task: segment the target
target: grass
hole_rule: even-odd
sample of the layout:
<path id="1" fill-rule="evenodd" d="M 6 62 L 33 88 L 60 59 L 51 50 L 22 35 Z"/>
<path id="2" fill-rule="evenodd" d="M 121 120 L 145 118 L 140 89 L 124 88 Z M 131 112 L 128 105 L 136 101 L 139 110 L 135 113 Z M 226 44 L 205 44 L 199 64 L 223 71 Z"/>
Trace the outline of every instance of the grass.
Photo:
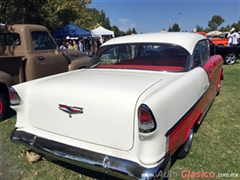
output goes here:
<path id="1" fill-rule="evenodd" d="M 224 176 L 228 175 L 222 173 L 239 173 L 237 177 L 234 178 L 222 177 L 216 179 L 240 179 L 240 105 L 239 101 L 240 97 L 240 63 L 233 64 L 235 65 L 224 66 L 224 79 L 222 82 L 222 86 L 220 95 L 216 97 L 209 111 L 197 133 L 194 136 L 194 140 L 190 152 L 186 158 L 180 160 L 176 160 L 170 170 L 171 179 L 183 179 L 181 173 L 187 171 L 192 178 L 188 177 L 184 178 L 185 179 L 193 179 L 194 173 L 199 172 L 210 172 L 215 174 L 215 179 L 217 175 Z M 100 175 L 102 179 L 110 179 L 109 177 L 101 176 L 101 174 L 93 173 L 87 170 L 64 164 L 59 165 L 59 161 L 54 163 L 49 161 L 43 160 L 36 163 L 30 164 L 25 157 L 25 152 L 29 149 L 24 146 L 17 144 L 11 142 L 9 138 L 12 130 L 13 130 L 16 119 L 13 117 L 4 121 L 0 122 L 0 180 L 58 180 L 97 179 Z M 188 175 L 186 173 L 182 175 Z"/>

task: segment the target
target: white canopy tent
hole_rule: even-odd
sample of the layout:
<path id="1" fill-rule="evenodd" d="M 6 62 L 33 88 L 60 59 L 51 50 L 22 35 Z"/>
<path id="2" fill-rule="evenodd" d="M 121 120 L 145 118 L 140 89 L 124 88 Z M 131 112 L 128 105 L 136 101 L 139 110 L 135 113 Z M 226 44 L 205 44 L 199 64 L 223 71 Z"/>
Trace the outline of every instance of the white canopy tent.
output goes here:
<path id="1" fill-rule="evenodd" d="M 92 37 L 102 37 L 102 35 L 112 35 L 110 36 L 114 37 L 114 32 L 110 30 L 106 29 L 101 26 L 99 26 L 99 27 L 92 30 L 91 33 Z"/>
<path id="2" fill-rule="evenodd" d="M 222 34 L 222 32 L 217 30 L 213 31 L 211 31 L 206 34 L 208 36 L 213 36 Z"/>

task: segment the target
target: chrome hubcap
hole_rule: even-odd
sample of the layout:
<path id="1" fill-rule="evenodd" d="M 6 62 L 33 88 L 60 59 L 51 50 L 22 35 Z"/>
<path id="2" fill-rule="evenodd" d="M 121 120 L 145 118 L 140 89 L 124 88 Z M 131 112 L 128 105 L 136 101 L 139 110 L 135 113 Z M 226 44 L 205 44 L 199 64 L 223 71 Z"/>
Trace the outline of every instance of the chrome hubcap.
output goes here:
<path id="1" fill-rule="evenodd" d="M 235 63 L 236 59 L 236 58 L 235 54 L 230 54 L 228 55 L 227 55 L 225 59 L 226 59 L 226 63 L 228 64 L 232 64 Z"/>

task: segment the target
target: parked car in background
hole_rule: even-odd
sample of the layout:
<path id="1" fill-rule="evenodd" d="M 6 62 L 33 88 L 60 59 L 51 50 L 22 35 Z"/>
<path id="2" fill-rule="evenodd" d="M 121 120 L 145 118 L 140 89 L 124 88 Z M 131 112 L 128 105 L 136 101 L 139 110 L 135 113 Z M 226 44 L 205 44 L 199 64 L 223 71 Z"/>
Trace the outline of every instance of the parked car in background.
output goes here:
<path id="1" fill-rule="evenodd" d="M 209 38 L 211 41 L 213 43 L 217 46 L 228 46 L 228 40 L 227 35 L 228 37 L 229 32 L 225 32 L 219 35 L 213 36 L 210 38 Z"/>
<path id="2" fill-rule="evenodd" d="M 233 65 L 237 60 L 240 56 L 240 45 L 237 47 L 220 46 L 216 46 L 210 39 L 209 43 L 210 45 L 210 49 L 211 55 L 213 55 L 218 54 L 222 56 L 224 60 L 224 63 L 229 65 Z"/>
<path id="3" fill-rule="evenodd" d="M 16 127 L 11 134 L 11 139 L 16 142 L 20 142 L 37 152 L 89 169 L 125 179 L 129 178 L 138 179 L 150 179 L 159 177 L 169 170 L 171 159 L 174 153 L 180 158 L 184 158 L 190 150 L 195 128 L 199 126 L 215 97 L 220 91 L 223 68 L 223 60 L 220 55 L 210 56 L 209 42 L 207 38 L 195 33 L 168 32 L 164 33 L 154 33 L 124 36 L 107 41 L 98 49 L 87 68 L 48 77 L 13 86 L 10 90 L 11 106 L 17 113 Z"/>

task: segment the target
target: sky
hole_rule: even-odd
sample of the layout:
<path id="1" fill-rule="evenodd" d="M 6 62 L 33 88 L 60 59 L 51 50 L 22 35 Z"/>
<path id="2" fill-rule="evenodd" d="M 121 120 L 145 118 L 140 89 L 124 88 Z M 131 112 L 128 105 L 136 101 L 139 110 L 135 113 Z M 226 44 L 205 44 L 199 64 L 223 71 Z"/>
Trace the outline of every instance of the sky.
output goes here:
<path id="1" fill-rule="evenodd" d="M 224 22 L 219 28 L 236 23 L 240 20 L 240 0 L 173 0 L 92 0 L 92 3 L 86 6 L 90 8 L 95 8 L 100 11 L 102 10 L 106 13 L 106 17 L 110 19 L 111 26 L 117 26 L 120 30 L 125 32 L 129 29 L 135 28 L 138 34 L 139 33 L 158 32 L 163 29 L 168 30 L 170 26 L 171 28 L 176 22 L 182 31 L 187 31 L 191 32 L 197 25 L 204 28 L 204 29 L 208 27 L 208 21 L 210 21 L 214 15 L 220 15 L 224 20 Z"/>

